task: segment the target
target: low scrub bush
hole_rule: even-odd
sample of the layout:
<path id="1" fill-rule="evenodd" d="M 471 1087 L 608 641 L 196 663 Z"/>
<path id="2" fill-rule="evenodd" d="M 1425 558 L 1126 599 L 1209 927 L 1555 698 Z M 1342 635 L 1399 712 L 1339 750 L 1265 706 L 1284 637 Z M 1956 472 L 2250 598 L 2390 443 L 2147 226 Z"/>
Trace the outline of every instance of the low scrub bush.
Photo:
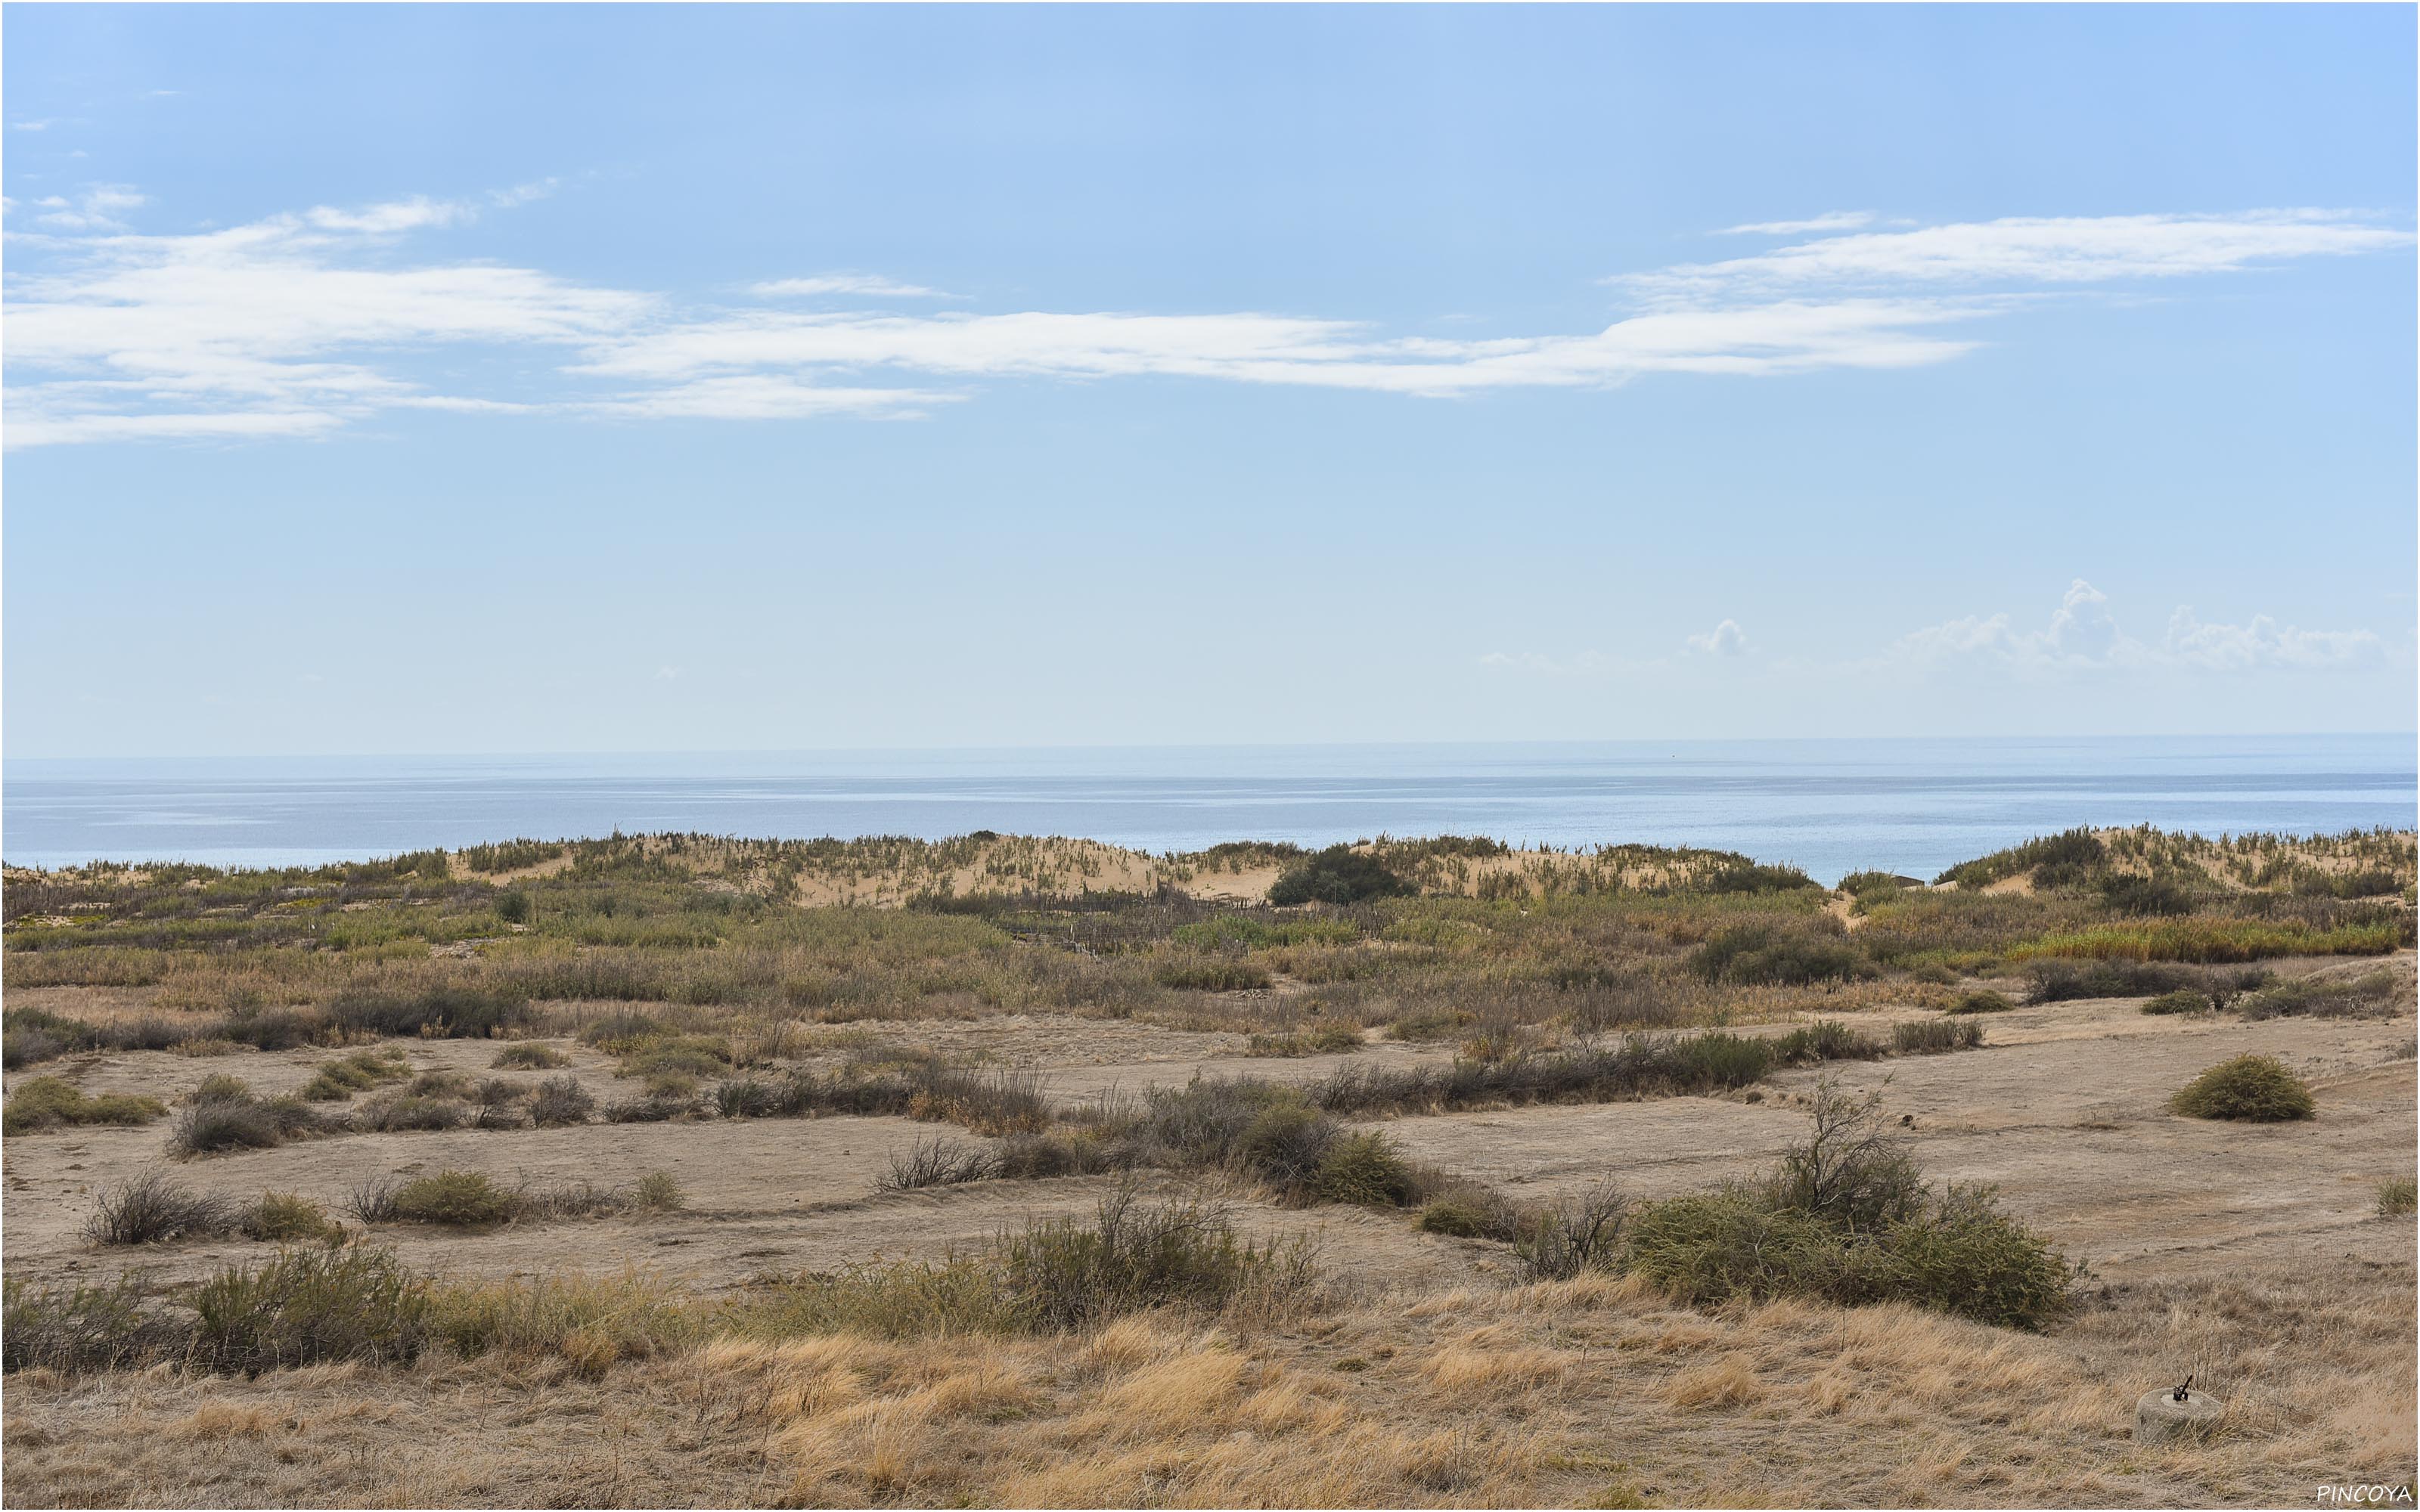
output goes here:
<path id="1" fill-rule="evenodd" d="M 365 1050 L 322 1064 L 300 1094 L 306 1101 L 336 1102 L 349 1100 L 357 1092 L 409 1077 L 411 1073 L 401 1052 L 390 1048 Z"/>
<path id="2" fill-rule="evenodd" d="M 1282 872 L 1267 896 L 1271 905 L 1289 906 L 1311 903 L 1348 904 L 1378 898 L 1407 896 L 1416 890 L 1410 883 L 1370 856 L 1355 851 L 1350 845 L 1338 844 L 1325 849 Z"/>
<path id="3" fill-rule="evenodd" d="M 1791 1031 L 1773 1041 L 1774 1059 L 1779 1064 L 1792 1065 L 1811 1061 L 1869 1060 L 1881 1057 L 1886 1051 L 1882 1043 L 1838 1021 L 1824 1020 Z"/>
<path id="4" fill-rule="evenodd" d="M 2148 1015 L 2164 1016 L 2207 1012 L 2211 1011 L 2211 1003 L 2207 994 L 2195 989 L 2184 989 L 2162 994 L 2144 1002 L 2139 1011 Z"/>
<path id="5" fill-rule="evenodd" d="M 1568 1280 L 1591 1271 L 1614 1271 L 1621 1260 L 1623 1231 L 1633 1205 L 1627 1196 L 1608 1180 L 1576 1196 L 1559 1200 L 1524 1216 L 1514 1248 L 1528 1279 L 1536 1281 Z"/>
<path id="6" fill-rule="evenodd" d="M 1511 1205 L 1494 1194 L 1473 1184 L 1455 1183 L 1421 1206 L 1414 1226 L 1420 1231 L 1460 1238 L 1485 1239 L 1509 1242 L 1517 1238 L 1520 1215 Z"/>
<path id="7" fill-rule="evenodd" d="M 2027 1000 L 2036 1003 L 2092 998 L 2134 996 L 2183 990 L 2196 985 L 2195 974 L 2183 967 L 2158 963 L 2119 960 L 2089 961 L 2037 960 L 2025 968 L 2032 986 Z"/>
<path id="8" fill-rule="evenodd" d="M 2307 1086 L 2276 1057 L 2245 1054 L 2210 1068 L 2170 1099 L 2170 1108 L 2178 1114 L 2195 1118 L 2251 1121 L 2287 1121 L 2315 1117 L 2315 1103 Z"/>
<path id="9" fill-rule="evenodd" d="M 564 1075 L 542 1081 L 533 1092 L 530 1108 L 532 1120 L 537 1127 L 550 1127 L 585 1123 L 594 1109 L 595 1100 L 573 1076 Z"/>
<path id="10" fill-rule="evenodd" d="M 1360 1033 L 1351 1025 L 1335 1021 L 1311 1029 L 1284 1034 L 1253 1034 L 1249 1037 L 1247 1054 L 1254 1057 L 1287 1057 L 1346 1052 L 1359 1049 L 1363 1043 Z"/>
<path id="11" fill-rule="evenodd" d="M 1129 1186 L 1102 1200 L 1093 1224 L 1066 1218 L 1036 1224 L 1001 1246 L 1004 1288 L 1010 1304 L 1036 1327 L 1055 1331 L 1078 1329 L 1127 1312 L 1170 1305 L 1217 1309 L 1235 1304 L 1254 1292 L 1263 1304 L 1278 1304 L 1307 1289 L 1315 1273 L 1308 1250 L 1298 1242 L 1258 1245 L 1239 1241 L 1222 1211 L 1189 1201 L 1141 1205 Z"/>
<path id="12" fill-rule="evenodd" d="M 1704 942 L 1688 958 L 1689 968 L 1706 980 L 1744 985 L 1805 985 L 1826 980 L 1847 980 L 1876 974 L 1872 964 L 1843 936 L 1803 929 L 1787 929 L 1765 923 L 1746 923 L 1727 927 Z"/>
<path id="13" fill-rule="evenodd" d="M 112 1285 L 29 1286 L 14 1276 L 0 1282 L 0 1368 L 11 1373 L 41 1367 L 65 1374 L 96 1373 L 137 1368 L 160 1360 L 181 1358 L 191 1338 L 191 1325 L 151 1304 L 139 1280 L 123 1275 Z"/>
<path id="14" fill-rule="evenodd" d="M 1987 989 L 1968 993 L 1962 995 L 1945 1011 L 1954 1015 L 1966 1015 L 2006 1012 L 2011 1011 L 2015 1005 L 2000 993 Z"/>
<path id="15" fill-rule="evenodd" d="M 2008 952 L 2011 960 L 2055 957 L 2216 964 L 2243 963 L 2290 955 L 2383 955 L 2411 943 L 2412 919 L 2408 914 L 2397 918 L 2321 927 L 2300 920 L 2197 916 L 2150 922 L 2097 925 L 2079 932 L 2046 935 L 2020 944 Z"/>
<path id="16" fill-rule="evenodd" d="M 237 1227 L 250 1240 L 285 1243 L 291 1242 L 334 1242 L 342 1237 L 344 1230 L 318 1203 L 295 1194 L 269 1192 L 240 1216 Z"/>
<path id="17" fill-rule="evenodd" d="M 318 1116 L 298 1098 L 257 1099 L 236 1079 L 214 1077 L 180 1115 L 169 1137 L 170 1152 L 182 1158 L 234 1149 L 273 1148 L 297 1135 L 319 1132 L 326 1128 Z"/>
<path id="18" fill-rule="evenodd" d="M 526 1021 L 530 1012 L 526 1001 L 474 988 L 442 985 L 416 991 L 356 990 L 339 995 L 327 1008 L 328 1022 L 347 1033 L 434 1038 L 485 1038 Z"/>
<path id="19" fill-rule="evenodd" d="M 383 1249 L 346 1248 L 287 1250 L 257 1268 L 240 1267 L 222 1272 L 202 1285 L 195 1294 L 194 1360 L 205 1368 L 251 1376 L 269 1370 L 343 1361 L 387 1365 L 410 1363 L 422 1353 L 429 1339 L 429 1288 Z"/>
<path id="20" fill-rule="evenodd" d="M 2420 1182 L 2410 1177 L 2389 1179 L 2379 1183 L 2376 1190 L 2377 1211 L 2383 1217 L 2410 1215 L 2420 1209 Z"/>
<path id="21" fill-rule="evenodd" d="M 1827 1088 L 1818 1091 L 1813 1135 L 1762 1180 L 1645 1205 L 1631 1219 L 1623 1263 L 1657 1287 L 1697 1305 L 1801 1295 L 1849 1306 L 1895 1300 L 2001 1326 L 2039 1329 L 2071 1306 L 2072 1267 L 2045 1242 L 1999 1211 L 1992 1188 L 1955 1185 L 1935 1195 L 1916 1171 L 1903 1149 L 1881 1133 L 1877 1098 L 1854 1099 Z"/>
<path id="22" fill-rule="evenodd" d="M 2390 1016 L 2412 1007 L 2412 995 L 2398 972 L 2379 969 L 2352 979 L 2314 977 L 2292 978 L 2236 998 L 2229 1006 L 2247 1020 L 2259 1021 L 2281 1016 L 2305 1016 L 2321 1018 Z"/>
<path id="23" fill-rule="evenodd" d="M 1272 983 L 1266 968 L 1247 961 L 1220 956 L 1178 956 L 1162 960 L 1154 966 L 1153 977 L 1160 985 L 1173 989 L 1212 992 L 1265 989 Z"/>
<path id="24" fill-rule="evenodd" d="M 160 1170 L 146 1172 L 120 1185 L 102 1189 L 85 1230 L 88 1239 L 100 1245 L 119 1246 L 155 1243 L 221 1235 L 232 1227 L 235 1215 L 231 1203 L 219 1194 L 195 1192 Z"/>
<path id="25" fill-rule="evenodd" d="M 1342 1067 L 1309 1086 L 1311 1103 L 1327 1111 L 1346 1117 L 1540 1103 L 1612 1101 L 1635 1097 L 1703 1094 L 1749 1085 L 1764 1077 L 1776 1062 L 1774 1041 L 1714 1032 L 1694 1036 L 1628 1036 L 1621 1045 L 1569 1052 L 1517 1055 L 1492 1063 L 1462 1058 L 1444 1066 Z"/>
<path id="26" fill-rule="evenodd" d="M 123 1094 L 89 1095 L 59 1077 L 44 1075 L 25 1079 L 0 1108 L 0 1131 L 11 1135 L 67 1125 L 142 1125 L 165 1115 L 165 1105 L 153 1097 Z"/>
<path id="27" fill-rule="evenodd" d="M 1404 1207 L 1418 1198 L 1419 1184 L 1412 1168 L 1389 1139 L 1380 1133 L 1360 1133 L 1335 1138 L 1318 1165 L 1310 1188 L 1320 1201 L 1369 1207 Z"/>
<path id="28" fill-rule="evenodd" d="M 438 1131 L 458 1128 L 470 1119 L 471 1109 L 452 1096 L 424 1094 L 407 1089 L 383 1094 L 364 1103 L 352 1115 L 352 1127 L 365 1132 Z"/>
<path id="29" fill-rule="evenodd" d="M 908 1191 L 983 1180 L 998 1173 L 999 1162 L 988 1150 L 940 1138 L 919 1141 L 908 1153 L 892 1155 L 889 1171 L 876 1184 L 887 1190 Z"/>
<path id="30" fill-rule="evenodd" d="M 481 1227 L 499 1223 L 513 1214 L 515 1204 L 511 1196 L 498 1187 L 483 1173 L 449 1169 L 408 1181 L 393 1194 L 392 1215 L 401 1221 L 458 1227 Z"/>
<path id="31" fill-rule="evenodd" d="M 1978 1048 L 1984 1042 L 1983 1027 L 1977 1023 L 1933 1020 L 1899 1023 L 1893 1026 L 1893 1048 L 1897 1053 L 1908 1055 L 1927 1055 Z"/>
<path id="32" fill-rule="evenodd" d="M 525 1041 L 508 1044 L 499 1051 L 491 1062 L 492 1069 L 543 1070 L 559 1068 L 569 1063 L 569 1058 L 565 1053 L 544 1042 Z"/>

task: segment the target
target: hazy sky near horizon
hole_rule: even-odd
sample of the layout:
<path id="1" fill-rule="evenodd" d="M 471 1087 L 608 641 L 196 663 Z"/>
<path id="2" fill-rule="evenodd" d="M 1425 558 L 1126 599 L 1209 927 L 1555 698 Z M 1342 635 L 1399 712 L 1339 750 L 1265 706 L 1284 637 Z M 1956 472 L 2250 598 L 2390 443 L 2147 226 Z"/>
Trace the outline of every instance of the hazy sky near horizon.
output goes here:
<path id="1" fill-rule="evenodd" d="M 2410 7 L 1342 8 L 15 7 L 5 25 L 5 749 L 10 757 L 2407 730 L 2415 725 L 2414 12 Z"/>

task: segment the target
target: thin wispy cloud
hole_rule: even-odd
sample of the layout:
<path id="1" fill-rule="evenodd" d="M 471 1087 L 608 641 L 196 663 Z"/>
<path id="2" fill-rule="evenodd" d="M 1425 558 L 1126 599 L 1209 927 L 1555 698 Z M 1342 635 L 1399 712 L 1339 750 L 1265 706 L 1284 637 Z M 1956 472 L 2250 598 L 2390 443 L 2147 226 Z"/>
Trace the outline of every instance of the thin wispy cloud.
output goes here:
<path id="1" fill-rule="evenodd" d="M 2306 630 L 2258 613 L 2243 624 L 2204 623 L 2188 606 L 2175 609 L 2158 640 L 2141 640 L 2123 630 L 2106 595 L 2086 579 L 2075 579 L 2049 614 L 2026 625 L 2006 612 L 1962 617 L 1908 632 L 1875 652 L 1840 659 L 1787 656 L 1766 669 L 1773 677 L 1849 681 L 1943 677 L 1970 682 L 1978 677 L 2030 683 L 2147 674 L 2166 680 L 2186 672 L 2238 673 L 2262 670 L 2331 671 L 2368 664 L 2384 655 L 2384 643 L 2370 630 Z M 1575 655 L 1496 651 L 1476 658 L 1480 666 L 1501 672 L 1606 680 L 1637 676 L 1707 675 L 1707 658 L 1744 658 L 1752 648 L 1739 624 L 1727 617 L 1711 631 L 1685 637 L 1685 652 L 1670 657 L 1628 658 L 1593 650 Z"/>
<path id="2" fill-rule="evenodd" d="M 2143 215 L 2086 218 L 2020 218 L 1828 236 L 1753 255 L 1621 276 L 1610 282 L 1641 295 L 1666 300 L 1762 299 L 1817 288 L 1899 288 L 1956 285 L 2035 288 L 2229 272 L 2302 258 L 2381 252 L 2412 246 L 2412 233 L 2342 211 L 2284 208 L 2226 215 Z"/>
<path id="3" fill-rule="evenodd" d="M 765 297 L 812 297 L 846 296 L 927 300 L 954 300 L 961 297 L 945 291 L 901 282 L 876 275 L 851 273 L 833 273 L 768 281 L 751 285 L 751 292 Z"/>
<path id="4" fill-rule="evenodd" d="M 1876 218 L 1869 211 L 1836 211 L 1800 220 L 1787 220 L 1746 224 L 1725 228 L 1715 234 L 1726 235 L 1784 236 L 1853 230 L 1870 224 Z"/>
<path id="5" fill-rule="evenodd" d="M 612 288 L 460 255 L 482 216 L 545 197 L 551 178 L 464 201 L 417 196 L 350 208 L 318 207 L 225 229 L 158 236 L 127 229 L 145 197 L 128 186 L 98 186 L 35 205 L 37 229 L 17 233 L 6 309 L 10 447 L 76 441 L 314 435 L 394 408 L 566 412 L 609 418 L 777 420 L 914 417 L 972 395 L 982 380 L 1104 381 L 1155 378 L 1339 389 L 1439 398 L 1529 389 L 1612 388 L 1655 374 L 1777 378 L 1831 370 L 1915 368 L 1957 359 L 1980 344 L 1977 326 L 2059 290 L 2128 279 L 2226 274 L 2292 260 L 2408 248 L 2412 234 L 2336 211 L 2271 210 L 2236 215 L 2003 221 L 1887 231 L 1848 229 L 1854 212 L 1761 226 L 1771 232 L 1833 231 L 1757 255 L 1624 277 L 1638 305 L 1598 330 L 1473 339 L 1403 334 L 1364 322 L 1299 314 L 798 309 L 785 300 L 947 299 L 940 291 L 873 273 L 828 272 L 753 285 L 757 304 L 705 308 L 656 291 Z M 447 351 L 441 381 L 414 353 Z"/>

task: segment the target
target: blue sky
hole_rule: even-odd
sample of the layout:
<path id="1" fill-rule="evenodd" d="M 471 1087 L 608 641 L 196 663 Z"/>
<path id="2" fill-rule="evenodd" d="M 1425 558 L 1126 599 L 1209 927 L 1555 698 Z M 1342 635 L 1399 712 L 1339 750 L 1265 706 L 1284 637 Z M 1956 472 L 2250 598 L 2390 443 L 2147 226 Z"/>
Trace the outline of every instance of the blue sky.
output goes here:
<path id="1" fill-rule="evenodd" d="M 26 756 L 2393 730 L 2414 726 L 2414 14 L 2410 8 L 7 8 L 5 750 Z"/>

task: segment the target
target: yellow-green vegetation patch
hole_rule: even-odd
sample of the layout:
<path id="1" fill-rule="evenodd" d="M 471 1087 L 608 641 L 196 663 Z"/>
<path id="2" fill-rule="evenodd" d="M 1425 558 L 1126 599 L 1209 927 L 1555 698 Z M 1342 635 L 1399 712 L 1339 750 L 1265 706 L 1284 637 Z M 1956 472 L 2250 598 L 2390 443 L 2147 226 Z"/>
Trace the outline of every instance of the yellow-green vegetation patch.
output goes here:
<path id="1" fill-rule="evenodd" d="M 342 1238 L 344 1230 L 319 1204 L 297 1194 L 269 1192 L 240 1216 L 239 1227 L 247 1239 L 271 1242 L 334 1242 Z"/>
<path id="2" fill-rule="evenodd" d="M 2172 1097 L 2169 1107 L 2178 1114 L 2195 1118 L 2264 1122 L 2305 1119 L 2315 1117 L 2315 1103 L 2307 1086 L 2276 1057 L 2246 1054 L 2213 1066 Z"/>
<path id="3" fill-rule="evenodd" d="M 2376 1188 L 2377 1211 L 2382 1216 L 2397 1216 L 2410 1215 L 2420 1209 L 2420 1182 L 2410 1177 L 2389 1179 L 2380 1182 Z"/>
<path id="4" fill-rule="evenodd" d="M 491 1060 L 492 1069 L 517 1069 L 533 1070 L 554 1069 L 569 1064 L 569 1057 L 551 1045 L 536 1041 L 520 1041 L 504 1046 Z"/>
<path id="5" fill-rule="evenodd" d="M 1254 1034 L 1249 1037 L 1247 1054 L 1256 1057 L 1280 1057 L 1347 1052 L 1359 1049 L 1363 1041 L 1357 1029 L 1344 1023 L 1331 1023 L 1312 1028 L 1283 1034 Z"/>
<path id="6" fill-rule="evenodd" d="M 324 1102 L 347 1101 L 359 1091 L 411 1077 L 411 1073 L 403 1052 L 390 1047 L 361 1050 L 320 1065 L 301 1094 L 306 1101 Z"/>
<path id="7" fill-rule="evenodd" d="M 44 1075 L 27 1079 L 0 1109 L 0 1126 L 8 1135 L 70 1125 L 141 1125 L 164 1115 L 166 1108 L 159 1100 L 147 1096 L 118 1094 L 89 1096 L 60 1077 Z"/>
<path id="8" fill-rule="evenodd" d="M 2050 934 L 2012 946 L 2006 958 L 2018 962 L 2045 957 L 2207 963 L 2239 963 L 2291 955 L 2378 955 L 2390 953 L 2408 941 L 2410 924 L 2384 920 L 2319 928 L 2300 921 L 2204 917 L 2097 925 L 2076 932 Z"/>

